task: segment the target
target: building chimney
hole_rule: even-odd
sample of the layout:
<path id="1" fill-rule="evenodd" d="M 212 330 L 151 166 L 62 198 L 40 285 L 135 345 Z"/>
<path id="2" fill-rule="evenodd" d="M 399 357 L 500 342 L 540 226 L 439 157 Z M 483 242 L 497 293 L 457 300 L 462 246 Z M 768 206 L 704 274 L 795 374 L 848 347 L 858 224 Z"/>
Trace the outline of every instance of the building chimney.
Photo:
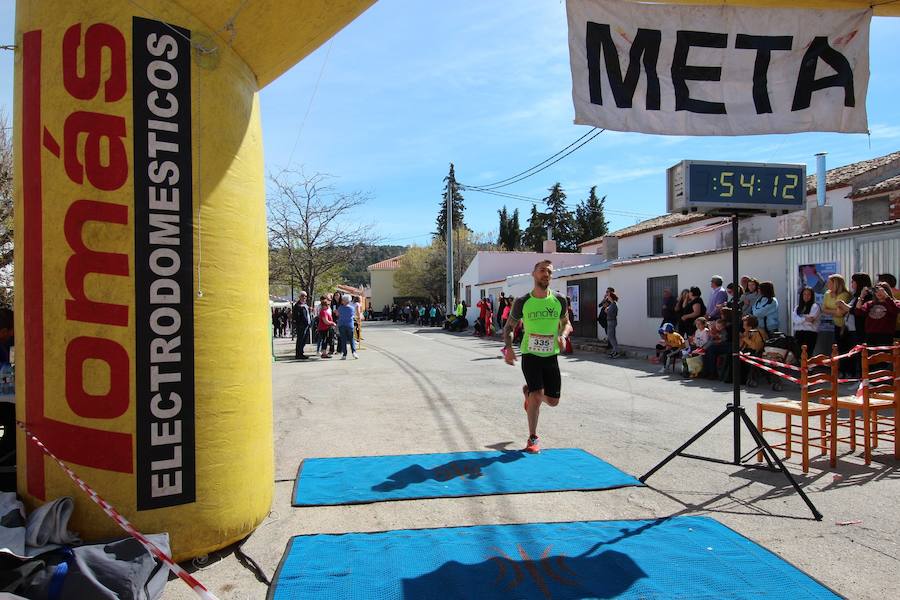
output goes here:
<path id="1" fill-rule="evenodd" d="M 821 152 L 816 154 L 817 166 L 817 183 L 816 187 L 817 191 L 817 206 L 824 206 L 826 202 L 826 152 Z"/>
<path id="2" fill-rule="evenodd" d="M 555 253 L 557 249 L 556 241 L 552 239 L 548 239 L 543 241 L 543 253 Z"/>

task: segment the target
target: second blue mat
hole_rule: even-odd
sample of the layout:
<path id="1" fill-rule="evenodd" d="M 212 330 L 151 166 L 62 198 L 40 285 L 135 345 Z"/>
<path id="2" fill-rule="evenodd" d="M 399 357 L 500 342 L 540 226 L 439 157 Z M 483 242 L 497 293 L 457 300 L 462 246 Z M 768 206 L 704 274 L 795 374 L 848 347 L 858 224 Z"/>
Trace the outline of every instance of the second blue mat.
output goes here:
<path id="1" fill-rule="evenodd" d="M 600 490 L 641 484 L 638 480 L 580 448 L 546 449 L 538 455 L 516 451 L 496 451 L 384 456 L 306 459 L 300 464 L 293 497 L 293 506 L 341 505 L 395 500 L 559 491 Z"/>
<path id="2" fill-rule="evenodd" d="M 840 596 L 763 547 L 708 517 L 676 517 L 656 520 L 493 525 L 436 529 L 298 536 L 291 539 L 269 590 L 269 600 L 443 600 L 576 599 L 599 598 L 711 600 L 727 599 L 812 600 L 836 599 Z"/>

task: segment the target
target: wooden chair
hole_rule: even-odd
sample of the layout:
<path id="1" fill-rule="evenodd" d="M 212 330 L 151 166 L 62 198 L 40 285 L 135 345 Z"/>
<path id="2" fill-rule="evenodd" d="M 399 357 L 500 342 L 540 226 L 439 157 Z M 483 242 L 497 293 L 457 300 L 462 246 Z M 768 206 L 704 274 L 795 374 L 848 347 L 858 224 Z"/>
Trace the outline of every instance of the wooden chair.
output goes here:
<path id="1" fill-rule="evenodd" d="M 832 359 L 838 355 L 837 345 L 833 345 L 831 356 L 821 355 L 808 358 L 806 345 L 802 347 L 800 376 L 801 396 L 800 401 L 794 400 L 760 401 L 757 405 L 757 427 L 761 433 L 770 432 L 782 433 L 785 437 L 784 443 L 770 445 L 774 448 L 783 449 L 786 458 L 790 458 L 797 443 L 793 434 L 794 426 L 792 417 L 799 417 L 800 439 L 799 445 L 802 457 L 802 471 L 807 474 L 809 467 L 809 457 L 810 445 L 815 444 L 820 450 L 820 456 L 826 455 L 826 449 L 830 449 L 830 467 L 836 466 L 836 433 L 835 424 L 837 413 L 836 409 L 838 392 L 838 361 Z M 785 418 L 785 427 L 765 428 L 763 417 L 766 412 L 783 414 Z M 829 371 L 810 374 L 810 369 L 816 367 L 827 367 Z M 757 462 L 764 460 L 761 450 L 757 455 Z M 818 427 L 812 425 L 817 421 Z"/>
<path id="2" fill-rule="evenodd" d="M 890 351 L 882 351 L 871 353 L 866 347 L 861 351 L 862 377 L 861 394 L 837 399 L 837 408 L 849 411 L 849 418 L 838 420 L 837 427 L 849 429 L 848 436 L 838 437 L 838 441 L 850 443 L 852 451 L 856 449 L 858 439 L 857 422 L 857 413 L 861 413 L 865 465 L 871 463 L 872 449 L 878 447 L 878 441 L 893 441 L 895 459 L 900 459 L 900 439 L 897 414 L 900 394 L 900 348 L 896 346 Z M 882 412 L 890 412 L 889 416 L 882 416 Z"/>

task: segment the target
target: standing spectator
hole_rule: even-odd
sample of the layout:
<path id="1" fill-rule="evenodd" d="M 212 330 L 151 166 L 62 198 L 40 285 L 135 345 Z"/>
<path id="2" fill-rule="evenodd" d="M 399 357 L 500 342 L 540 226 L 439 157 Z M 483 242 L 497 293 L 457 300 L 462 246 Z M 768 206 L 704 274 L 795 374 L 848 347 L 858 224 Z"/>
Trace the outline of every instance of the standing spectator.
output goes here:
<path id="1" fill-rule="evenodd" d="M 690 312 L 689 308 L 691 300 L 691 294 L 689 289 L 684 289 L 681 292 L 674 306 L 674 323 L 676 327 L 676 330 L 684 336 L 687 335 L 685 320 L 684 322 L 681 317 Z"/>
<path id="2" fill-rule="evenodd" d="M 320 302 L 317 327 L 319 334 L 319 342 L 321 350 L 321 358 L 331 358 L 334 351 L 334 334 L 335 322 L 332 315 L 329 298 L 323 296 Z"/>
<path id="3" fill-rule="evenodd" d="M 344 294 L 341 299 L 342 303 L 338 310 L 338 330 L 340 339 L 339 344 L 339 349 L 342 355 L 342 360 L 347 360 L 347 347 L 349 344 L 354 360 L 359 358 L 357 353 L 353 327 L 355 314 L 354 310 L 350 305 L 352 297 L 348 294 Z"/>
<path id="4" fill-rule="evenodd" d="M 845 325 L 848 332 L 850 346 L 865 344 L 865 324 L 867 313 L 857 314 L 855 309 L 873 298 L 870 289 L 872 284 L 870 276 L 865 273 L 859 272 L 851 275 L 850 287 L 851 297 L 847 303 L 838 303 L 839 308 L 845 315 Z M 860 354 L 853 355 L 852 375 L 855 377 L 859 375 L 861 370 L 861 359 Z"/>
<path id="5" fill-rule="evenodd" d="M 877 275 L 877 282 L 879 283 L 883 282 L 888 284 L 891 289 L 891 295 L 896 300 L 900 300 L 900 289 L 897 289 L 897 280 L 895 276 L 887 273 Z M 900 339 L 900 314 L 898 314 L 895 324 L 895 336 L 893 337 Z"/>
<path id="6" fill-rule="evenodd" d="M 844 355 L 851 347 L 851 338 L 845 324 L 846 317 L 840 305 L 846 306 L 852 297 L 847 288 L 843 276 L 839 274 L 833 274 L 828 277 L 826 290 L 823 300 L 822 313 L 832 318 L 834 329 L 834 339 L 838 347 L 839 354 Z M 849 375 L 852 371 L 852 359 L 849 357 L 840 359 L 839 375 L 843 378 Z"/>
<path id="7" fill-rule="evenodd" d="M 855 316 L 864 318 L 865 345 L 875 347 L 892 345 L 897 315 L 900 311 L 900 302 L 894 299 L 889 284 L 882 282 L 874 287 L 874 295 L 866 288 L 862 291 L 861 298 L 872 297 L 855 308 Z"/>
<path id="8" fill-rule="evenodd" d="M 759 283 L 760 298 L 755 302 L 751 312 L 753 316 L 756 316 L 767 337 L 772 337 L 773 332 L 778 331 L 780 326 L 778 309 L 779 305 L 776 297 L 773 283 L 769 281 Z"/>
<path id="9" fill-rule="evenodd" d="M 747 282 L 746 285 L 742 284 L 744 292 L 741 298 L 742 315 L 745 316 L 752 314 L 752 309 L 757 300 L 760 298 L 759 285 L 759 281 L 754 278 L 747 278 Z"/>
<path id="10" fill-rule="evenodd" d="M 304 353 L 304 348 L 308 334 L 311 321 L 309 308 L 306 303 L 307 299 L 307 292 L 301 291 L 292 311 L 292 320 L 297 333 L 295 345 L 295 359 L 300 360 L 305 360 L 309 358 Z"/>
<path id="11" fill-rule="evenodd" d="M 434 327 L 437 323 L 437 308 L 435 304 L 432 304 L 429 309 L 429 314 L 428 312 L 429 320 L 429 326 Z"/>
<path id="12" fill-rule="evenodd" d="M 280 321 L 281 317 L 279 308 L 273 308 L 271 320 L 272 320 L 272 328 L 273 336 L 277 338 L 280 337 L 279 333 Z"/>
<path id="13" fill-rule="evenodd" d="M 676 323 L 677 319 L 675 310 L 676 300 L 670 288 L 663 288 L 662 307 L 662 324 L 669 323 L 673 324 Z"/>
<path id="14" fill-rule="evenodd" d="M 504 292 L 500 292 L 499 298 L 497 302 L 496 317 L 496 323 L 498 331 L 502 330 L 503 324 L 501 323 L 503 310 L 506 304 L 506 298 Z"/>
<path id="15" fill-rule="evenodd" d="M 606 297 L 608 303 L 606 308 L 607 326 L 606 328 L 611 352 L 607 355 L 611 358 L 618 358 L 620 355 L 616 334 L 618 311 L 618 297 L 614 291 L 608 291 Z"/>
<path id="16" fill-rule="evenodd" d="M 687 310 L 680 320 L 683 322 L 684 335 L 689 337 L 695 333 L 695 321 L 698 317 L 703 316 L 706 311 L 702 298 L 702 293 L 699 287 L 694 286 L 690 288 L 690 299 Z"/>
<path id="17" fill-rule="evenodd" d="M 716 275 L 711 278 L 710 285 L 712 291 L 707 305 L 706 316 L 709 321 L 716 320 L 721 316 L 721 308 L 727 301 L 727 292 L 722 288 L 723 282 L 723 277 Z"/>
<path id="18" fill-rule="evenodd" d="M 501 328 L 505 327 L 507 321 L 509 317 L 512 308 L 513 300 L 510 296 L 510 298 L 505 298 L 503 304 L 501 314 Z"/>
<path id="19" fill-rule="evenodd" d="M 803 287 L 800 293 L 798 304 L 792 315 L 793 334 L 800 346 L 806 345 L 809 357 L 814 354 L 817 340 L 820 317 L 820 308 L 815 301 L 815 294 L 813 289 L 809 287 Z"/>

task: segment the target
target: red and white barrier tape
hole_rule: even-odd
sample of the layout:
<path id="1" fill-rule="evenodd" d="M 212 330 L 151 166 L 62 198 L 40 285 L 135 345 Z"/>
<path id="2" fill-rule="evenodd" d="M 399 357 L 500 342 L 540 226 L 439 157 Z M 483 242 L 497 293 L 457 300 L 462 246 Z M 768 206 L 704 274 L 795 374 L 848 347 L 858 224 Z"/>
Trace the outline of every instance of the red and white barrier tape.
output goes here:
<path id="1" fill-rule="evenodd" d="M 748 355 L 741 355 L 739 359 L 750 365 L 758 368 L 762 370 L 776 375 L 794 383 L 800 383 L 799 379 L 788 375 L 778 370 L 755 361 L 756 357 L 752 357 Z"/>
<path id="2" fill-rule="evenodd" d="M 828 363 L 834 360 L 841 360 L 852 356 L 861 352 L 865 347 L 870 351 L 890 351 L 898 346 L 880 346 L 870 347 L 860 344 L 851 348 L 847 353 L 826 359 L 824 362 Z"/>
<path id="3" fill-rule="evenodd" d="M 62 461 L 53 454 L 33 433 L 28 430 L 22 422 L 15 422 L 33 442 L 46 454 L 56 462 L 73 481 L 81 489 L 118 525 L 147 549 L 154 556 L 166 564 L 168 568 L 187 584 L 197 595 L 205 600 L 219 600 L 216 596 L 190 574 L 177 564 L 164 552 L 135 528 L 132 524 L 76 474 Z"/>
<path id="4" fill-rule="evenodd" d="M 739 356 L 743 357 L 747 356 L 751 357 L 755 361 L 760 363 L 767 364 L 777 366 L 789 369 L 800 372 L 801 370 L 799 367 L 789 364 L 773 360 L 746 354 L 741 353 Z"/>

